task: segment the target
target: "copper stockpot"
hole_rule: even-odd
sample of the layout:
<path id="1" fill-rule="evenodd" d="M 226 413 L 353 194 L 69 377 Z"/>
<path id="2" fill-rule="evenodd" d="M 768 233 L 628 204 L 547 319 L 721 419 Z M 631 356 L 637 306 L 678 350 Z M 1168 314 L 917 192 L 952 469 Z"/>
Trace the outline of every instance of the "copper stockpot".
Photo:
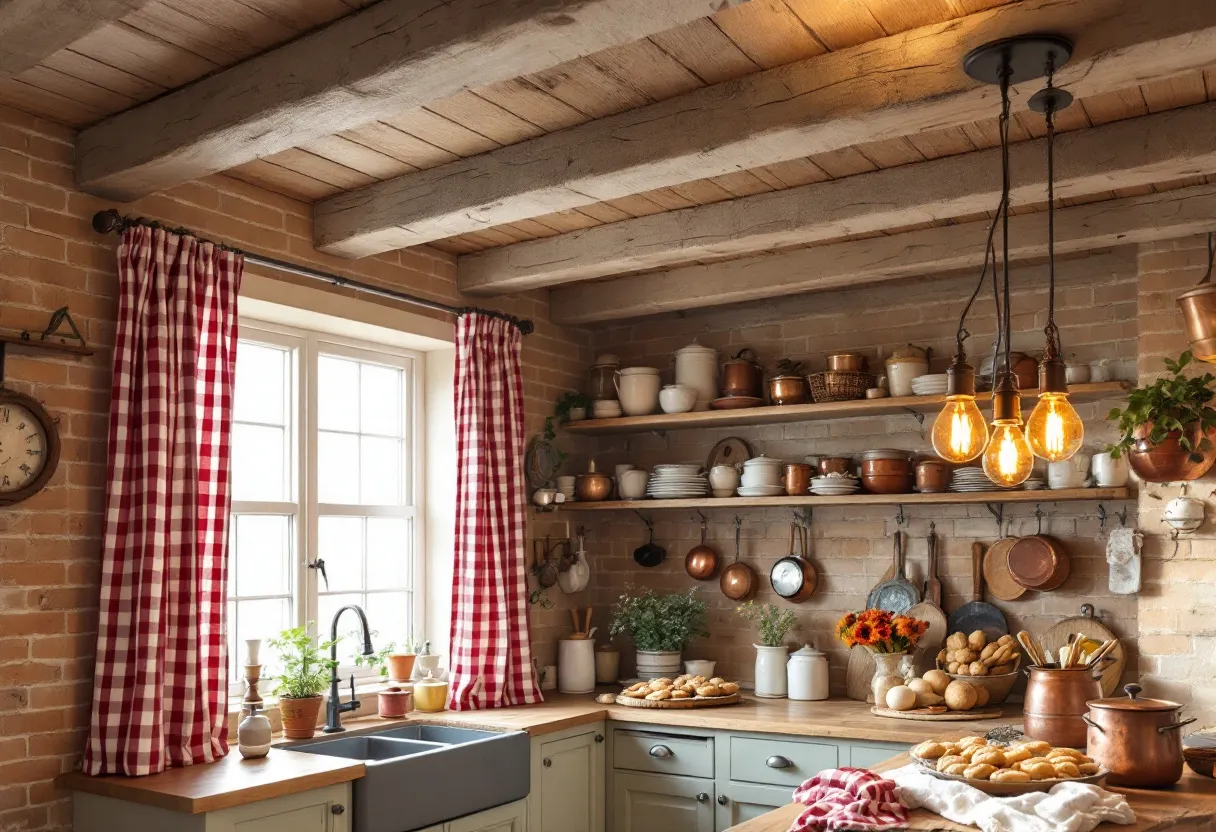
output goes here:
<path id="1" fill-rule="evenodd" d="M 915 470 L 916 487 L 920 493 L 940 493 L 948 491 L 953 475 L 953 466 L 941 459 L 928 459 L 918 463 Z"/>
<path id="2" fill-rule="evenodd" d="M 826 356 L 826 362 L 828 371 L 847 372 L 866 372 L 867 359 L 864 355 L 852 353 L 833 353 Z"/>
<path id="3" fill-rule="evenodd" d="M 752 349 L 744 348 L 737 353 L 734 358 L 722 364 L 721 391 L 724 397 L 762 397 L 764 382 L 763 378 L 764 372 Z"/>
<path id="4" fill-rule="evenodd" d="M 1129 684 L 1124 687 L 1127 696 L 1090 701 L 1088 713 L 1081 718 L 1088 727 L 1087 754 L 1110 772 L 1106 781 L 1109 785 L 1142 788 L 1170 787 L 1180 779 L 1183 769 L 1181 727 L 1194 722 L 1196 718 L 1178 719 L 1181 705 L 1172 701 L 1140 698 L 1141 685 Z"/>
<path id="5" fill-rule="evenodd" d="M 792 496 L 806 495 L 809 491 L 810 481 L 812 474 L 812 466 L 806 463 L 787 463 L 784 467 L 783 484 L 787 495 Z"/>
<path id="6" fill-rule="evenodd" d="M 811 401 L 809 382 L 804 375 L 781 375 L 769 378 L 769 399 L 771 404 L 780 406 L 806 403 Z"/>
<path id="7" fill-rule="evenodd" d="M 860 466 L 861 479 L 863 488 L 870 493 L 887 494 L 907 493 L 911 491 L 914 480 L 914 474 L 911 460 L 905 457 L 899 458 L 887 458 L 863 459 Z"/>
<path id="8" fill-rule="evenodd" d="M 1034 739 L 1047 741 L 1055 746 L 1086 748 L 1087 727 L 1083 717 L 1089 710 L 1088 702 L 1101 698 L 1101 670 L 1091 667 L 1062 669 L 1053 667 L 1030 666 L 1026 668 L 1028 681 L 1024 697 L 1024 733 Z"/>

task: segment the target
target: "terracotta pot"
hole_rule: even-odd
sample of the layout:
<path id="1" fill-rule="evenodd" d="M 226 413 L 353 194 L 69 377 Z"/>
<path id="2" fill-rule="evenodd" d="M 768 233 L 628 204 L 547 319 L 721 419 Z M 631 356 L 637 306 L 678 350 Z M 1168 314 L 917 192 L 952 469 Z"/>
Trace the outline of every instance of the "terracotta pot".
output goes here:
<path id="1" fill-rule="evenodd" d="M 1202 451 L 1196 451 L 1201 457 L 1200 461 L 1191 460 L 1191 453 L 1183 449 L 1179 443 L 1181 431 L 1171 431 L 1162 442 L 1152 445 L 1148 438 L 1153 426 L 1150 422 L 1135 429 L 1133 436 L 1135 441 L 1128 453 L 1128 460 L 1132 469 L 1142 481 L 1159 483 L 1195 480 L 1205 475 L 1216 461 L 1216 433 L 1209 433 L 1208 438 L 1213 440 L 1212 448 Z M 1199 440 L 1192 440 L 1196 446 Z"/>
<path id="2" fill-rule="evenodd" d="M 323 700 L 323 696 L 317 695 L 312 697 L 296 698 L 284 697 L 280 699 L 279 704 L 284 730 L 284 737 L 291 739 L 307 739 L 313 736 L 318 725 L 318 719 Z"/>
<path id="3" fill-rule="evenodd" d="M 390 679 L 396 681 L 406 681 L 410 680 L 416 658 L 416 654 L 411 653 L 407 654 L 389 654 L 387 657 L 387 665 Z"/>
<path id="4" fill-rule="evenodd" d="M 1054 746 L 1082 748 L 1086 746 L 1087 727 L 1082 717 L 1089 712 L 1088 701 L 1101 698 L 1101 671 L 1086 667 L 1065 669 L 1031 666 L 1026 669 L 1029 678 L 1024 696 L 1024 733 L 1034 739 L 1047 741 Z"/>
<path id="5" fill-rule="evenodd" d="M 396 719 L 404 718 L 412 708 L 412 691 L 397 687 L 391 687 L 378 693 L 378 713 L 381 718 Z"/>
<path id="6" fill-rule="evenodd" d="M 1178 719 L 1182 705 L 1176 702 L 1138 697 L 1141 687 L 1135 683 L 1123 687 L 1128 696 L 1090 701 L 1088 714 L 1081 717 L 1088 726 L 1087 753 L 1110 772 L 1107 778 L 1108 785 L 1141 788 L 1157 788 L 1171 786 L 1181 778 L 1183 767 L 1181 727 L 1194 722 L 1196 718 Z"/>

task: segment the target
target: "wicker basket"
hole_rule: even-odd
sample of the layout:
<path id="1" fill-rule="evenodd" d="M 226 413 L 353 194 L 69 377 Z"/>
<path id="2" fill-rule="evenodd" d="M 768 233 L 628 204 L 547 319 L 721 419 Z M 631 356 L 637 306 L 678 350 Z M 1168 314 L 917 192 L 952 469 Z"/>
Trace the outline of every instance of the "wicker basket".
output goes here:
<path id="1" fill-rule="evenodd" d="M 866 390 L 874 386 L 874 377 L 868 373 L 856 372 L 827 371 L 807 375 L 814 402 L 818 403 L 864 399 L 866 394 Z"/>

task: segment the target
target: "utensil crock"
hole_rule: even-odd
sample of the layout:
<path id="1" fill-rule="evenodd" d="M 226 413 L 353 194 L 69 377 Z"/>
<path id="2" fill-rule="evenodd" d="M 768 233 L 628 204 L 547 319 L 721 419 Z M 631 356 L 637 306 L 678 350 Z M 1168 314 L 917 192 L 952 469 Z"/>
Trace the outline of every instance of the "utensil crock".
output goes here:
<path id="1" fill-rule="evenodd" d="M 1089 702 L 1101 698 L 1100 670 L 1092 667 L 1068 668 L 1029 666 L 1026 670 L 1028 677 L 1023 706 L 1023 731 L 1028 737 L 1049 742 L 1054 746 L 1081 748 L 1086 747 L 1087 727 L 1082 717 L 1089 712 Z"/>

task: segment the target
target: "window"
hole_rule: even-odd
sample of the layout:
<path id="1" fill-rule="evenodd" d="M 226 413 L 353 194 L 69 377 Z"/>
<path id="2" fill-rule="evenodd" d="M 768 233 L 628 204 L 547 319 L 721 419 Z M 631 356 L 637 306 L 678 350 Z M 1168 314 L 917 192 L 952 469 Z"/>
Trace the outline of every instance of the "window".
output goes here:
<path id="1" fill-rule="evenodd" d="M 229 566 L 229 644 L 234 689 L 241 687 L 239 670 L 246 638 L 270 639 L 283 629 L 313 621 L 322 639 L 328 638 L 332 617 L 343 605 L 356 604 L 367 612 L 375 647 L 412 638 L 423 615 L 413 587 L 421 585 L 416 553 L 423 551 L 415 481 L 421 467 L 416 438 L 422 433 L 418 406 L 422 356 L 408 351 L 259 323 L 242 322 L 238 351 L 232 453 L 233 498 Z M 340 646 L 344 674 L 351 672 L 356 643 L 348 638 Z M 357 619 L 349 614 L 340 621 L 339 635 L 357 630 Z M 262 662 L 274 664 L 267 650 Z"/>

